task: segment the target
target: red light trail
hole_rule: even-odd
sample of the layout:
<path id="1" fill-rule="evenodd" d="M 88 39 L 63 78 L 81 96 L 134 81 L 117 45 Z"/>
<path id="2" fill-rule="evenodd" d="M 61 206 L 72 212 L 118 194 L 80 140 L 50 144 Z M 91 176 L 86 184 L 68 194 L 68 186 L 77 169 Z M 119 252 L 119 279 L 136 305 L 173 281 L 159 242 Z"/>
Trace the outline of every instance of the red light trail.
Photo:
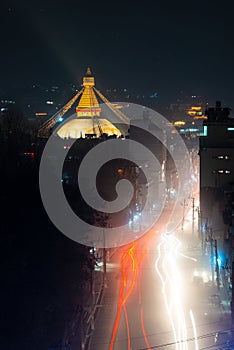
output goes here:
<path id="1" fill-rule="evenodd" d="M 140 306 L 140 318 L 142 332 L 148 349 L 149 350 L 151 349 L 146 333 L 144 324 L 143 311 L 141 304 L 140 277 L 139 279 L 140 266 L 145 256 L 146 256 L 149 245 L 150 240 L 156 232 L 150 231 L 147 235 L 135 242 L 123 253 L 120 264 L 121 272 L 120 288 L 119 292 L 117 312 L 112 332 L 112 335 L 109 350 L 113 350 L 122 312 L 124 311 L 126 327 L 127 331 L 128 339 L 128 350 L 132 350 L 131 345 L 130 329 L 129 324 L 127 312 L 126 304 L 136 285 L 136 280 L 138 283 L 138 302 Z"/>

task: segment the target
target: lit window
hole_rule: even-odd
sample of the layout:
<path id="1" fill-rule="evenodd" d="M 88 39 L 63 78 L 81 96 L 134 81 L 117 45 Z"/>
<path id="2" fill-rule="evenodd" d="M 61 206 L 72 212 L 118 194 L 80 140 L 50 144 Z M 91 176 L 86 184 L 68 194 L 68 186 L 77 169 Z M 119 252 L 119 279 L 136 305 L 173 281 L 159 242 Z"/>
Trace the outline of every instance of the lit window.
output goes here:
<path id="1" fill-rule="evenodd" d="M 227 175 L 231 174 L 231 171 L 228 169 L 223 170 L 225 169 L 217 169 L 219 170 L 214 170 L 213 169 L 212 174 L 226 174 Z"/>
<path id="2" fill-rule="evenodd" d="M 230 160 L 230 159 L 229 155 L 219 155 L 211 157 L 214 159 L 223 160 Z"/>
<path id="3" fill-rule="evenodd" d="M 233 139 L 234 137 L 234 127 L 228 127 L 227 130 L 227 135 L 229 139 Z"/>

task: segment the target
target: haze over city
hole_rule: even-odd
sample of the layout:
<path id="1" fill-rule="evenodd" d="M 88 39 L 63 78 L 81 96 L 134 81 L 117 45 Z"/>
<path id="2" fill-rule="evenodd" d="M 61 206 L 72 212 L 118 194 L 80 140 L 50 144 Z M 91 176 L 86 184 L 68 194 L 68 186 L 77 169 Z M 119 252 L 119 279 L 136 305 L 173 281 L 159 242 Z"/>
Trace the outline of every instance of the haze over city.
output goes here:
<path id="1" fill-rule="evenodd" d="M 230 1 L 194 2 L 180 1 L 132 2 L 104 3 L 96 2 L 58 1 L 24 1 L 4 1 L 1 5 L 1 28 L 2 36 L 1 45 L 2 49 L 1 62 L 1 91 L 5 91 L 12 87 L 20 87 L 40 84 L 44 86 L 70 83 L 79 84 L 87 66 L 91 66 L 95 74 L 100 89 L 124 89 L 143 94 L 158 93 L 160 99 L 169 103 L 175 97 L 179 98 L 181 90 L 188 95 L 199 95 L 204 96 L 213 103 L 219 98 L 227 105 L 231 105 L 233 96 L 233 69 L 234 51 L 232 33 L 233 5 Z"/>

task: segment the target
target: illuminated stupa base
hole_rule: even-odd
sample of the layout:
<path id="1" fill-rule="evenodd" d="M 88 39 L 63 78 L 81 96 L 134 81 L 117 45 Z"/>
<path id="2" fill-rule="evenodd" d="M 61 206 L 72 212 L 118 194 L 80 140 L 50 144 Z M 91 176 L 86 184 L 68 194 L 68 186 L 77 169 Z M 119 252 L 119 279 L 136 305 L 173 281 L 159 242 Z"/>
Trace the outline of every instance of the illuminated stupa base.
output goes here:
<path id="1" fill-rule="evenodd" d="M 83 85 L 84 89 L 77 107 L 76 109 L 77 117 L 62 125 L 57 134 L 62 138 L 70 138 L 77 139 L 83 137 L 87 135 L 96 135 L 96 137 L 100 137 L 102 134 L 106 134 L 108 136 L 116 135 L 117 136 L 121 136 L 121 133 L 111 122 L 104 118 L 100 118 L 101 109 L 96 96 L 94 90 L 95 83 L 94 78 L 91 74 L 90 68 L 88 68 L 86 74 L 83 79 Z"/>
<path id="2" fill-rule="evenodd" d="M 69 138 L 77 139 L 78 138 L 85 137 L 85 135 L 91 135 L 96 134 L 96 137 L 100 137 L 101 133 L 106 134 L 109 136 L 115 135 L 120 137 L 121 133 L 112 123 L 105 119 L 99 118 L 98 119 L 98 124 L 97 121 L 92 119 L 93 118 L 77 118 L 72 120 L 71 120 L 63 125 L 59 130 L 57 133 L 60 137 L 64 139 Z"/>

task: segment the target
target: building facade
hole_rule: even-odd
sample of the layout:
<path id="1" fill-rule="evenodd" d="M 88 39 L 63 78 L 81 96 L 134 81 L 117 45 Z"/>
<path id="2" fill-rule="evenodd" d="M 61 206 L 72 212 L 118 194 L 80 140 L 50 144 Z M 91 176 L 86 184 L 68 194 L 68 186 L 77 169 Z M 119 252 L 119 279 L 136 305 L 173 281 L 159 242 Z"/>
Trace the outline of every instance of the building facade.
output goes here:
<path id="1" fill-rule="evenodd" d="M 203 123 L 203 133 L 200 137 L 199 153 L 200 157 L 200 202 L 201 224 L 209 227 L 218 236 L 227 238 L 227 232 L 232 224 L 232 219 L 228 223 L 224 222 L 223 218 L 226 202 L 226 194 L 232 191 L 234 180 L 234 119 L 230 117 L 230 109 L 222 107 L 220 102 L 217 100 L 215 108 L 210 108 L 206 111 L 207 119 Z"/>

